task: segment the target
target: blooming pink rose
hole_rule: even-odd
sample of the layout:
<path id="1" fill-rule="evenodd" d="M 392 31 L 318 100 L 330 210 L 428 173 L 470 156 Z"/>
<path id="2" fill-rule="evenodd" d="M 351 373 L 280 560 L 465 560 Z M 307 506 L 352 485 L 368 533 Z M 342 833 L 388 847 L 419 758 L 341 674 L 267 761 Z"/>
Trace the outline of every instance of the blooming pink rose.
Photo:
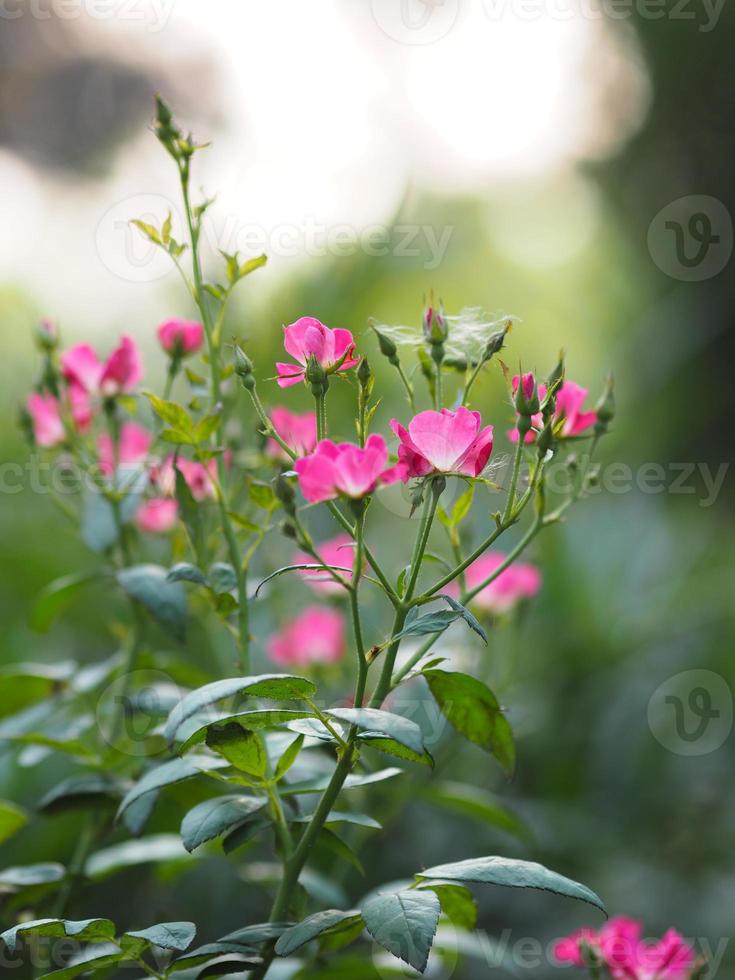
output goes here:
<path id="1" fill-rule="evenodd" d="M 570 381 L 564 381 L 558 390 L 556 396 L 556 408 L 554 418 L 565 420 L 561 429 L 561 437 L 575 436 L 585 431 L 595 424 L 598 415 L 593 411 L 582 411 L 583 404 L 588 394 L 588 390 Z M 526 434 L 525 443 L 535 442 L 536 434 L 534 429 L 539 430 L 543 427 L 543 418 L 540 412 L 531 416 L 533 428 Z M 533 388 L 533 374 L 523 374 L 524 392 L 528 398 Z M 541 383 L 538 387 L 539 400 L 543 400 L 547 391 L 547 386 Z M 513 429 L 508 432 L 509 439 L 515 443 L 518 439 L 518 429 Z M 512 379 L 513 393 L 517 391 L 519 380 L 517 375 Z"/>
<path id="2" fill-rule="evenodd" d="M 695 963 L 694 951 L 675 930 L 669 929 L 659 941 L 651 943 L 641 939 L 642 926 L 639 921 L 623 916 L 611 918 L 598 932 L 588 929 L 582 929 L 556 943 L 554 950 L 557 960 L 584 966 L 579 944 L 583 941 L 593 948 L 606 967 L 612 980 L 686 980 Z"/>
<path id="3" fill-rule="evenodd" d="M 176 461 L 176 466 L 184 478 L 195 500 L 200 501 L 214 497 L 214 485 L 212 481 L 216 468 L 216 462 L 213 458 L 206 464 L 190 460 L 184 457 L 179 456 Z M 162 463 L 151 470 L 151 479 L 160 492 L 167 496 L 173 497 L 175 493 L 175 481 L 174 456 L 170 455 Z"/>
<path id="4" fill-rule="evenodd" d="M 118 346 L 104 363 L 99 361 L 93 348 L 86 344 L 77 345 L 62 355 L 61 360 L 62 371 L 71 388 L 80 389 L 88 395 L 97 395 L 107 398 L 132 390 L 142 377 L 143 372 L 140 354 L 133 340 L 127 336 L 123 336 Z"/>
<path id="5" fill-rule="evenodd" d="M 360 362 L 352 357 L 354 350 L 354 341 L 351 331 L 342 328 L 330 329 L 314 317 L 302 317 L 293 323 L 284 327 L 284 348 L 298 364 L 277 362 L 278 385 L 283 388 L 290 386 L 304 379 L 305 369 L 309 358 L 312 354 L 321 366 L 328 372 L 334 372 L 336 364 L 342 361 L 338 370 L 343 371 L 355 366 Z"/>
<path id="6" fill-rule="evenodd" d="M 283 407 L 277 407 L 271 411 L 271 421 L 277 433 L 297 455 L 301 456 L 311 453 L 315 448 L 317 441 L 317 429 L 316 416 L 314 412 L 309 412 L 302 414 L 293 413 Z M 284 459 L 286 455 L 275 439 L 269 438 L 265 451 L 274 458 Z"/>
<path id="7" fill-rule="evenodd" d="M 126 422 L 121 426 L 118 450 L 118 464 L 123 465 L 134 465 L 144 461 L 149 451 L 152 440 L 151 434 L 145 429 L 134 423 Z M 100 464 L 100 468 L 105 475 L 111 475 L 114 469 L 114 454 L 111 436 L 107 433 L 101 433 L 97 441 Z"/>
<path id="8" fill-rule="evenodd" d="M 534 597 L 540 589 L 542 580 L 540 571 L 533 564 L 516 562 L 499 574 L 497 578 L 476 595 L 472 601 L 479 607 L 495 614 L 502 614 L 513 608 L 521 599 Z M 488 578 L 505 559 L 505 555 L 499 552 L 492 552 L 481 557 L 468 567 L 465 574 L 468 588 L 472 589 Z M 459 585 L 455 582 L 445 589 L 450 595 L 459 596 Z"/>
<path id="9" fill-rule="evenodd" d="M 294 465 L 302 492 L 307 501 L 314 503 L 334 498 L 340 494 L 357 499 L 373 492 L 379 484 L 386 485 L 404 478 L 404 467 L 400 462 L 397 466 L 387 467 L 388 451 L 384 438 L 377 434 L 371 434 L 364 448 L 350 443 L 335 444 L 330 439 L 319 442 L 314 453 L 296 460 Z"/>
<path id="10" fill-rule="evenodd" d="M 324 607 L 314 606 L 307 608 L 280 631 L 273 635 L 268 642 L 268 651 L 272 660 L 281 665 L 296 665 L 303 666 L 313 663 L 335 663 L 343 658 L 345 650 L 345 621 L 343 616 L 335 610 Z"/>
<path id="11" fill-rule="evenodd" d="M 194 321 L 188 321 L 181 319 L 171 319 L 159 325 L 157 329 L 157 335 L 163 350 L 172 355 L 179 357 L 187 356 L 196 352 L 202 347 L 204 336 L 204 331 L 201 323 Z"/>
<path id="12" fill-rule="evenodd" d="M 487 463 L 493 447 L 493 426 L 481 427 L 480 413 L 461 407 L 454 411 L 445 408 L 440 411 L 429 410 L 418 413 L 410 422 L 407 430 L 394 418 L 389 424 L 400 440 L 398 460 L 406 466 L 405 481 L 412 477 L 421 477 L 433 473 L 454 473 L 474 477 L 479 476 Z"/>
<path id="13" fill-rule="evenodd" d="M 339 574 L 349 583 L 352 578 L 351 568 L 354 560 L 354 540 L 344 532 L 316 546 L 317 552 L 327 565 L 340 569 Z M 301 570 L 299 573 L 314 590 L 326 594 L 345 594 L 342 586 L 334 580 L 328 572 L 316 570 Z M 294 556 L 294 563 L 301 564 L 314 564 L 315 560 L 312 555 L 299 551 Z"/>
<path id="14" fill-rule="evenodd" d="M 138 509 L 135 516 L 135 523 L 140 530 L 147 533 L 166 533 L 175 525 L 178 511 L 178 506 L 176 500 L 169 498 L 156 497 L 145 501 Z"/>
<path id="15" fill-rule="evenodd" d="M 31 393 L 28 397 L 26 405 L 32 421 L 35 441 L 40 447 L 51 447 L 64 442 L 66 435 L 60 413 L 59 402 L 52 394 Z"/>

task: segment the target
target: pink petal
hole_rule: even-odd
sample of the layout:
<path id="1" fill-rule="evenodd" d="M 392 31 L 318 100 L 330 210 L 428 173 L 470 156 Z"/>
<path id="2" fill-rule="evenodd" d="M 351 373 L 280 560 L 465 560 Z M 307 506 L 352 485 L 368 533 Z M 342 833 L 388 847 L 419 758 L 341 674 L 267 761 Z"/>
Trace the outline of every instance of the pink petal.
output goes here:
<path id="1" fill-rule="evenodd" d="M 309 412 L 301 415 L 293 413 L 283 407 L 277 407 L 271 411 L 271 421 L 277 433 L 297 455 L 306 455 L 314 450 L 317 440 L 317 433 L 316 416 L 314 412 Z M 270 439 L 267 446 L 267 451 L 269 455 L 281 458 L 286 454 L 274 439 Z"/>
<path id="2" fill-rule="evenodd" d="M 342 366 L 341 370 L 345 370 L 350 366 L 357 364 L 357 360 L 352 359 L 352 355 L 355 345 L 352 333 L 348 330 L 341 328 L 336 328 L 332 331 L 334 344 L 334 362 L 339 361 L 342 356 L 349 350 L 349 354 Z"/>
<path id="3" fill-rule="evenodd" d="M 105 364 L 99 383 L 100 392 L 107 397 L 131 390 L 142 379 L 143 373 L 142 362 L 138 348 L 132 339 L 127 336 L 123 336 L 119 345 L 112 353 Z"/>
<path id="4" fill-rule="evenodd" d="M 408 432 L 396 419 L 392 419 L 389 424 L 400 441 L 398 452 L 399 463 L 403 468 L 403 482 L 407 482 L 410 477 L 423 477 L 432 471 L 433 467 L 418 450 L 413 443 Z"/>
<path id="5" fill-rule="evenodd" d="M 294 467 L 298 476 L 301 492 L 307 501 L 315 503 L 330 499 L 337 495 L 335 466 L 333 461 L 323 454 L 316 453 L 295 461 Z"/>
<path id="6" fill-rule="evenodd" d="M 149 533 L 164 533 L 170 530 L 176 522 L 178 508 L 175 500 L 167 498 L 154 498 L 143 503 L 136 513 L 135 520 L 136 524 L 141 531 Z"/>
<path id="7" fill-rule="evenodd" d="M 292 363 L 276 362 L 277 376 L 278 374 L 277 382 L 278 386 L 282 388 L 288 387 L 298 383 L 304 379 L 304 369 Z"/>
<path id="8" fill-rule="evenodd" d="M 70 349 L 61 356 L 61 362 L 62 372 L 67 380 L 78 385 L 87 392 L 95 392 L 98 388 L 103 369 L 103 365 L 99 361 L 93 348 L 86 344 L 81 344 Z"/>
<path id="9" fill-rule="evenodd" d="M 461 407 L 455 412 L 445 409 L 440 412 L 430 410 L 419 413 L 410 422 L 408 428 L 412 442 L 419 452 L 438 472 L 452 472 L 455 465 L 469 448 L 477 435 L 480 424 L 480 414 Z"/>
<path id="10" fill-rule="evenodd" d="M 474 477 L 478 477 L 485 467 L 491 454 L 493 446 L 493 426 L 485 426 L 456 466 L 456 471 L 463 474 Z"/>
<path id="11" fill-rule="evenodd" d="M 35 440 L 38 445 L 44 447 L 51 447 L 64 442 L 66 436 L 60 413 L 58 400 L 51 394 L 32 393 L 27 400 L 27 407 L 32 419 Z"/>
<path id="12" fill-rule="evenodd" d="M 301 364 L 305 366 L 308 356 L 305 347 L 306 334 L 309 329 L 324 329 L 324 325 L 315 318 L 306 316 L 300 318 L 284 328 L 284 348 L 288 354 Z"/>

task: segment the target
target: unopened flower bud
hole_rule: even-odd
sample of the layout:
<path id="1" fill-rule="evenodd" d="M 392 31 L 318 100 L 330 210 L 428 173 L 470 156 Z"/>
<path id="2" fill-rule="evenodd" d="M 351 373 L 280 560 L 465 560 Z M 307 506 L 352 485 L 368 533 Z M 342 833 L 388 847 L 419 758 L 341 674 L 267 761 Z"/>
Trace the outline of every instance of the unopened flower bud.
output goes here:
<path id="1" fill-rule="evenodd" d="M 539 403 L 538 392 L 535 376 L 531 372 L 520 375 L 515 393 L 515 406 L 519 415 L 523 416 L 530 417 L 537 413 L 540 407 Z"/>
<path id="2" fill-rule="evenodd" d="M 57 347 L 59 338 L 58 330 L 55 324 L 51 321 L 46 319 L 41 321 L 35 328 L 35 340 L 40 350 L 50 353 Z"/>
<path id="3" fill-rule="evenodd" d="M 173 158 L 179 159 L 180 155 L 178 142 L 181 136 L 181 131 L 175 126 L 170 108 L 159 95 L 156 95 L 156 115 L 154 123 L 154 132 L 159 140 Z"/>
<path id="4" fill-rule="evenodd" d="M 328 385 L 327 373 L 313 354 L 311 354 L 308 359 L 305 372 L 305 379 L 310 383 L 313 394 L 318 395 L 326 392 Z"/>
<path id="5" fill-rule="evenodd" d="M 512 324 L 512 320 L 507 320 L 503 329 L 493 333 L 488 339 L 482 357 L 483 362 L 489 361 L 492 357 L 503 349 L 506 336 L 510 329 Z"/>
<path id="6" fill-rule="evenodd" d="M 236 345 L 234 356 L 234 371 L 240 378 L 243 385 L 246 389 L 251 390 L 255 388 L 256 383 L 254 375 L 254 366 L 252 361 L 239 345 Z"/>
<path id="7" fill-rule="evenodd" d="M 292 484 L 283 474 L 279 474 L 274 483 L 274 491 L 277 498 L 281 503 L 286 513 L 290 515 L 295 515 L 295 491 Z"/>
<path id="8" fill-rule="evenodd" d="M 558 362 L 549 375 L 547 381 L 548 390 L 551 394 L 555 393 L 563 382 L 565 373 L 564 350 L 560 351 Z"/>
<path id="9" fill-rule="evenodd" d="M 372 328 L 377 337 L 380 351 L 394 366 L 398 364 L 397 347 L 393 340 L 385 334 L 378 330 L 376 326 L 371 323 Z"/>
<path id="10" fill-rule="evenodd" d="M 448 327 L 441 302 L 438 308 L 430 304 L 425 310 L 422 319 L 422 326 L 424 335 L 427 341 L 431 344 L 442 344 L 446 341 L 448 334 Z"/>
<path id="11" fill-rule="evenodd" d="M 291 521 L 283 520 L 279 526 L 280 532 L 286 537 L 293 539 L 297 539 L 297 531 L 294 525 Z"/>
<path id="12" fill-rule="evenodd" d="M 357 377 L 361 388 L 366 389 L 371 385 L 373 378 L 373 373 L 368 361 L 367 357 L 363 356 L 357 370 Z"/>
<path id="13" fill-rule="evenodd" d="M 539 458 L 544 459 L 549 450 L 553 447 L 554 439 L 553 425 L 550 420 L 545 426 L 539 435 L 537 441 L 537 449 Z"/>
<path id="14" fill-rule="evenodd" d="M 444 366 L 455 370 L 459 372 L 463 372 L 466 371 L 469 365 L 467 358 L 461 355 L 445 358 L 443 362 Z"/>

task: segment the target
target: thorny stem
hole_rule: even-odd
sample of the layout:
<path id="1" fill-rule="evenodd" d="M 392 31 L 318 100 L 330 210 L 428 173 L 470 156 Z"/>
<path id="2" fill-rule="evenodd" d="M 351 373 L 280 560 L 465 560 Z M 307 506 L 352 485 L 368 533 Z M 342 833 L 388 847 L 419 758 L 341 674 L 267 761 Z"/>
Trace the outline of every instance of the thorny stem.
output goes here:
<path id="1" fill-rule="evenodd" d="M 518 430 L 518 439 L 516 447 L 511 478 L 505 510 L 503 516 L 503 521 L 508 522 L 515 507 L 516 499 L 516 491 L 523 454 L 524 444 L 524 433 Z"/>

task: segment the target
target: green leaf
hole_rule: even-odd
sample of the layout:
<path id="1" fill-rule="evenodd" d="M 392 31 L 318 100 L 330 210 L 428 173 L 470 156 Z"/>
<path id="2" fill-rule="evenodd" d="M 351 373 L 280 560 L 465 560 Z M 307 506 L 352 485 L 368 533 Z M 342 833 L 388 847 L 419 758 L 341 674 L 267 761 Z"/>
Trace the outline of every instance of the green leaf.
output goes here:
<path id="1" fill-rule="evenodd" d="M 241 943 L 219 940 L 204 945 L 193 950 L 178 958 L 168 968 L 169 973 L 174 973 L 183 970 L 188 970 L 213 960 L 225 954 L 237 953 L 253 957 L 257 956 L 257 949 Z"/>
<path id="2" fill-rule="evenodd" d="M 424 972 L 440 915 L 440 901 L 434 892 L 413 890 L 374 895 L 365 902 L 361 909 L 367 930 L 378 943 L 395 956 L 406 962 L 419 972 Z"/>
<path id="3" fill-rule="evenodd" d="M 228 766 L 227 760 L 214 758 L 207 755 L 190 755 L 186 759 L 178 758 L 169 761 L 149 770 L 140 778 L 124 797 L 119 807 L 117 814 L 118 820 L 130 805 L 145 794 L 199 775 L 204 771 L 224 768 Z"/>
<path id="4" fill-rule="evenodd" d="M 10 952 L 16 952 L 19 938 L 30 934 L 54 937 L 72 937 L 80 941 L 101 941 L 113 939 L 115 934 L 115 926 L 113 922 L 107 919 L 67 920 L 55 918 L 28 921 L 17 925 L 0 934 L 0 938 L 5 944 Z"/>
<path id="5" fill-rule="evenodd" d="M 189 445 L 194 446 L 197 445 L 194 433 L 177 427 L 170 427 L 163 430 L 160 435 L 161 439 L 174 445 Z"/>
<path id="6" fill-rule="evenodd" d="M 190 856 L 184 848 L 178 834 L 156 834 L 136 840 L 128 840 L 96 852 L 90 856 L 86 863 L 84 871 L 86 876 L 95 879 L 100 879 L 121 869 L 147 863 L 163 864 L 172 861 L 191 860 Z"/>
<path id="7" fill-rule="evenodd" d="M 259 533 L 262 531 L 262 527 L 256 524 L 243 515 L 233 511 L 229 511 L 228 514 L 231 520 L 241 528 L 249 533 Z"/>
<path id="8" fill-rule="evenodd" d="M 54 883 L 64 879 L 66 871 L 63 865 L 51 862 L 16 867 L 11 867 L 0 871 L 0 885 L 13 889 L 18 889 L 36 885 Z"/>
<path id="9" fill-rule="evenodd" d="M 196 927 L 194 923 L 188 922 L 165 922 L 140 930 L 126 932 L 122 938 L 121 944 L 124 951 L 128 952 L 130 947 L 126 940 L 131 939 L 144 942 L 142 946 L 135 943 L 135 948 L 141 950 L 150 944 L 167 950 L 184 951 L 190 946 L 196 935 Z"/>
<path id="10" fill-rule="evenodd" d="M 482 681 L 463 673 L 430 669 L 423 672 L 432 693 L 445 717 L 463 736 L 494 755 L 508 775 L 512 775 L 515 765 L 515 748 L 511 728 L 493 693 Z"/>
<path id="11" fill-rule="evenodd" d="M 361 914 L 359 910 L 344 911 L 331 909 L 319 912 L 310 916 L 299 923 L 283 932 L 276 943 L 276 953 L 281 956 L 289 956 L 306 944 L 334 927 L 345 923 L 361 921 Z"/>
<path id="12" fill-rule="evenodd" d="M 38 804 L 38 810 L 51 814 L 79 807 L 91 806 L 95 808 L 120 798 L 124 791 L 125 782 L 103 773 L 88 773 L 83 775 L 71 776 L 57 784 L 44 795 Z"/>
<path id="13" fill-rule="evenodd" d="M 150 392 L 144 392 L 157 416 L 165 423 L 173 428 L 178 429 L 185 433 L 191 435 L 193 424 L 191 417 L 184 407 L 175 402 L 162 399 Z"/>
<path id="14" fill-rule="evenodd" d="M 194 498 L 190 488 L 185 478 L 177 466 L 174 466 L 175 472 L 175 493 L 179 514 L 187 530 L 197 560 L 201 562 L 205 553 L 205 530 L 202 509 Z"/>
<path id="15" fill-rule="evenodd" d="M 89 947 L 74 956 L 67 966 L 42 975 L 41 980 L 71 980 L 75 977 L 105 968 L 121 961 L 124 957 L 122 950 L 114 943 L 106 943 L 100 946 Z"/>
<path id="16" fill-rule="evenodd" d="M 467 623 L 469 627 L 481 637 L 487 645 L 487 636 L 482 626 L 476 618 L 467 608 L 452 597 L 446 594 L 442 593 L 436 598 L 441 598 L 445 600 L 456 613 Z"/>
<path id="17" fill-rule="evenodd" d="M 274 775 L 274 779 L 278 781 L 283 778 L 296 761 L 303 745 L 304 739 L 304 735 L 299 735 L 291 742 L 280 758 L 276 766 Z"/>
<path id="18" fill-rule="evenodd" d="M 226 795 L 207 800 L 199 804 L 187 813 L 181 825 L 181 835 L 185 849 L 190 852 L 202 844 L 238 827 L 249 820 L 252 815 L 267 805 L 267 798 L 238 795 Z"/>
<path id="19" fill-rule="evenodd" d="M 238 279 L 243 278 L 259 268 L 265 266 L 268 260 L 266 254 L 262 254 L 245 261 L 238 267 Z"/>
<path id="20" fill-rule="evenodd" d="M 29 815 L 24 809 L 9 801 L 0 800 L 0 843 L 4 842 L 13 836 L 26 825 L 29 819 Z"/>
<path id="21" fill-rule="evenodd" d="M 259 735 L 255 732 L 244 729 L 237 723 L 230 723 L 223 726 L 209 726 L 206 737 L 206 743 L 209 748 L 218 753 L 237 769 L 259 779 L 263 778 L 267 770 L 268 760 L 263 742 Z"/>
<path id="22" fill-rule="evenodd" d="M 192 434 L 194 442 L 198 445 L 209 440 L 216 431 L 221 421 L 220 416 L 215 414 L 211 414 L 203 417 L 195 426 Z"/>
<path id="23" fill-rule="evenodd" d="M 216 594 L 220 594 L 229 592 L 237 587 L 237 578 L 235 570 L 231 564 L 219 562 L 212 565 L 209 571 L 209 583 L 212 589 Z"/>
<path id="24" fill-rule="evenodd" d="M 54 619 L 68 606 L 85 585 L 95 581 L 99 581 L 103 573 L 97 571 L 90 573 L 76 573 L 67 575 L 57 579 L 46 585 L 40 592 L 37 597 L 31 612 L 30 619 L 31 628 L 38 632 L 47 632 Z"/>
<path id="25" fill-rule="evenodd" d="M 365 874 L 364 868 L 359 858 L 353 849 L 338 835 L 332 830 L 326 827 L 323 827 L 318 837 L 317 844 L 322 850 L 338 857 L 354 867 L 361 875 Z"/>
<path id="26" fill-rule="evenodd" d="M 421 730 L 415 722 L 401 716 L 383 710 L 370 708 L 336 708 L 325 712 L 330 716 L 342 721 L 352 724 L 365 731 L 377 733 L 385 735 L 403 745 L 419 755 L 423 755 L 425 749 Z"/>
<path id="27" fill-rule="evenodd" d="M 470 785 L 450 781 L 446 781 L 429 786 L 424 794 L 427 799 L 455 812 L 477 819 L 484 824 L 496 827 L 525 841 L 529 840 L 531 835 L 528 829 L 519 817 L 500 803 L 494 795 L 483 789 Z"/>
<path id="28" fill-rule="evenodd" d="M 471 892 L 464 885 L 440 883 L 433 883 L 422 887 L 431 890 L 438 896 L 442 912 L 452 923 L 456 927 L 463 930 L 473 930 L 477 923 L 477 906 Z"/>
<path id="29" fill-rule="evenodd" d="M 154 226 L 139 219 L 131 219 L 130 223 L 142 232 L 148 240 L 158 245 L 163 245 L 164 243 L 160 232 Z"/>
<path id="30" fill-rule="evenodd" d="M 118 527 L 113 506 L 98 489 L 88 489 L 83 495 L 81 522 L 81 536 L 85 545 L 93 551 L 99 554 L 104 553 L 116 543 L 118 538 Z M 130 500 L 136 495 L 131 495 Z"/>
<path id="31" fill-rule="evenodd" d="M 141 564 L 121 569 L 117 573 L 117 581 L 128 595 L 141 603 L 161 626 L 179 640 L 184 640 L 187 619 L 186 594 L 180 583 L 167 581 L 168 571 L 161 566 L 152 564 Z"/>
<path id="32" fill-rule="evenodd" d="M 251 481 L 248 487 L 248 494 L 251 501 L 257 506 L 263 509 L 269 510 L 276 506 L 278 502 L 272 487 L 268 484 Z"/>
<path id="33" fill-rule="evenodd" d="M 304 700 L 312 697 L 316 691 L 315 685 L 307 679 L 293 675 L 277 674 L 264 674 L 247 677 L 233 678 L 215 681 L 187 694 L 171 712 L 165 727 L 165 736 L 168 742 L 172 742 L 180 725 L 195 713 L 216 702 L 240 694 L 244 694 L 278 700 Z"/>
<path id="34" fill-rule="evenodd" d="M 342 823 L 346 823 L 371 829 L 382 829 L 382 825 L 371 817 L 367 815 L 355 812 L 347 811 L 331 811 L 324 822 L 326 826 Z M 292 822 L 297 823 L 310 823 L 312 819 L 313 814 L 303 814 L 292 818 Z"/>
<path id="35" fill-rule="evenodd" d="M 179 747 L 179 752 L 183 754 L 195 745 L 205 741 L 207 732 L 211 726 L 231 723 L 235 723 L 247 730 L 258 730 L 272 728 L 291 721 L 314 717 L 311 712 L 286 709 L 252 709 L 247 711 L 231 714 L 225 714 L 210 721 L 195 730 Z"/>
<path id="36" fill-rule="evenodd" d="M 425 751 L 421 754 L 417 753 L 393 739 L 385 737 L 374 732 L 364 732 L 357 737 L 364 744 L 395 757 L 409 761 L 423 764 L 430 767 L 434 767 L 434 760 L 429 752 Z"/>
<path id="37" fill-rule="evenodd" d="M 417 617 L 391 639 L 395 640 L 410 635 L 425 635 L 443 631 L 460 617 L 460 613 L 456 611 L 441 610 Z"/>
<path id="38" fill-rule="evenodd" d="M 324 572 L 325 566 L 317 563 L 299 563 L 280 567 L 260 581 L 253 596 L 257 597 L 261 589 L 266 583 L 279 576 L 287 572 L 294 571 L 320 571 Z M 327 566 L 338 572 L 351 572 L 351 568 L 347 566 Z"/>
<path id="39" fill-rule="evenodd" d="M 171 567 L 167 575 L 168 582 L 187 581 L 201 585 L 208 586 L 207 579 L 203 572 L 196 566 L 192 564 L 184 562 L 180 562 Z"/>
<path id="40" fill-rule="evenodd" d="M 395 767 L 391 767 L 363 775 L 351 774 L 347 777 L 343 785 L 343 790 L 374 784 L 403 774 L 403 770 Z M 331 778 L 329 774 L 318 778 L 296 783 L 282 783 L 280 790 L 282 795 L 292 795 L 314 793 L 320 793 L 328 786 Z"/>
<path id="41" fill-rule="evenodd" d="M 416 876 L 422 879 L 433 879 L 454 881 L 487 883 L 510 887 L 532 888 L 550 891 L 556 894 L 577 899 L 593 905 L 607 915 L 605 907 L 601 900 L 595 893 L 585 886 L 548 869 L 538 863 L 500 857 L 490 856 L 434 866 L 421 872 Z"/>
<path id="42" fill-rule="evenodd" d="M 229 953 L 211 960 L 198 971 L 196 980 L 208 980 L 208 978 L 218 978 L 231 974 L 236 974 L 240 977 L 254 966 L 262 962 L 262 958 L 240 953 Z"/>

